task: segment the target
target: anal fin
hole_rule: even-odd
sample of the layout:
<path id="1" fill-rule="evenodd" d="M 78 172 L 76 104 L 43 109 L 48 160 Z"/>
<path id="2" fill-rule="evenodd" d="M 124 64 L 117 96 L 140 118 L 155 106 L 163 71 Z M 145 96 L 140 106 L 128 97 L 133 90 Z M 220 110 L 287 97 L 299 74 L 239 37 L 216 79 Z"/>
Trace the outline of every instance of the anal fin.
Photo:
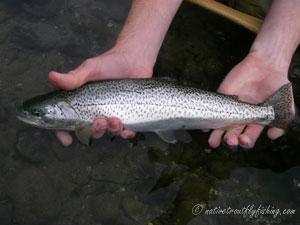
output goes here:
<path id="1" fill-rule="evenodd" d="M 170 130 L 158 130 L 154 132 L 158 134 L 157 135 L 165 141 L 165 142 L 175 144 L 177 142 L 174 131 Z"/>
<path id="2" fill-rule="evenodd" d="M 174 130 L 158 130 L 154 132 L 159 136 L 159 137 L 163 139 L 165 142 L 175 144 L 178 140 L 183 142 L 184 143 L 190 143 L 192 140 L 192 138 L 188 132 L 183 130 L 178 130 L 172 131 Z"/>

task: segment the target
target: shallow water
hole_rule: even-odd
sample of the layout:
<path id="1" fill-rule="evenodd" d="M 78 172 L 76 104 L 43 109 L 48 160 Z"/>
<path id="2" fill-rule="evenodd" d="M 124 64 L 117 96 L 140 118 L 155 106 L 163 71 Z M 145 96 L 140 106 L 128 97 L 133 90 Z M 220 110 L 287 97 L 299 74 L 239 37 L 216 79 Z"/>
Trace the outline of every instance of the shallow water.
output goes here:
<path id="1" fill-rule="evenodd" d="M 36 95 L 48 92 L 55 89 L 47 82 L 47 75 L 50 70 L 67 71 L 77 67 L 84 59 L 103 53 L 112 46 L 128 12 L 129 1 L 65 0 L 1 0 L 0 8 L 0 144 L 0 224 L 36 225 L 41 224 L 57 225 L 62 224 L 70 225 L 95 224 L 152 224 L 156 225 L 183 224 L 227 225 L 236 224 L 260 225 L 265 224 L 300 224 L 300 155 L 299 150 L 300 142 L 299 131 L 291 130 L 283 137 L 276 141 L 270 141 L 265 134 L 261 135 L 254 149 L 248 151 L 242 150 L 232 151 L 222 146 L 212 151 L 207 142 L 208 135 L 199 131 L 190 132 L 193 138 L 192 144 L 185 144 L 180 142 L 175 145 L 168 145 L 152 133 L 140 134 L 131 142 L 117 138 L 112 139 L 108 136 L 96 141 L 88 148 L 83 147 L 76 139 L 69 148 L 61 146 L 53 132 L 31 127 L 16 120 L 15 108 L 25 100 Z M 187 3 L 184 3 L 175 18 L 164 42 L 154 70 L 157 76 L 172 76 L 184 82 L 197 83 L 201 88 L 215 91 L 227 72 L 245 56 L 254 38 L 253 34 L 219 17 Z M 293 83 L 296 103 L 299 107 L 300 55 L 298 51 L 294 56 L 290 71 L 290 78 Z M 250 214 L 224 215 L 219 210 L 229 208 L 237 209 L 247 208 Z M 255 209 L 269 208 L 273 214 L 265 215 L 260 212 L 257 216 L 253 215 Z M 285 209 L 295 210 L 295 215 L 283 215 Z M 216 207 L 216 211 L 204 211 Z M 282 213 L 277 215 L 277 209 Z"/>

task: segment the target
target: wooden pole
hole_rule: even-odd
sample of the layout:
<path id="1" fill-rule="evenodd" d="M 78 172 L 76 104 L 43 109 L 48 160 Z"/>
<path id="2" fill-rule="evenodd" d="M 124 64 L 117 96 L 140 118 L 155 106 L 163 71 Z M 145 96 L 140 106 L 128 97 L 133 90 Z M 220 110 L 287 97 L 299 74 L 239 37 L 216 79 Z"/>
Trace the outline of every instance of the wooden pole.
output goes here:
<path id="1" fill-rule="evenodd" d="M 262 24 L 262 20 L 258 18 L 248 15 L 239 11 L 224 5 L 220 3 L 213 0 L 187 0 L 187 1 L 197 5 L 217 14 L 222 16 L 238 24 L 251 31 L 255 33 L 257 33 Z"/>

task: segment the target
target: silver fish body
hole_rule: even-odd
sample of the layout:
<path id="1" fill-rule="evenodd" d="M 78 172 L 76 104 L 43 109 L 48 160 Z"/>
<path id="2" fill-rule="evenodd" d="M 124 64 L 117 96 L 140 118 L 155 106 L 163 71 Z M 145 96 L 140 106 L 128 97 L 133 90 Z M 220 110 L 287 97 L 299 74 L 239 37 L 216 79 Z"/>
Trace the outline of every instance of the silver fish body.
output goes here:
<path id="1" fill-rule="evenodd" d="M 124 126 L 128 129 L 135 131 L 153 131 L 157 132 L 173 130 L 187 129 L 223 128 L 238 124 L 251 123 L 258 123 L 266 125 L 274 125 L 278 119 L 276 113 L 278 110 L 282 113 L 282 109 L 290 108 L 291 100 L 291 86 L 289 83 L 274 94 L 276 101 L 284 95 L 285 101 L 288 97 L 290 102 L 285 102 L 283 107 L 277 109 L 274 105 L 271 97 L 271 101 L 256 105 L 239 101 L 237 97 L 223 95 L 218 93 L 209 92 L 191 87 L 182 86 L 164 79 L 133 79 L 111 80 L 101 81 L 87 84 L 73 91 L 59 91 L 35 98 L 25 102 L 19 111 L 19 119 L 36 126 L 51 129 L 56 129 L 75 130 L 79 127 L 90 126 L 96 117 L 117 117 L 121 119 Z M 284 113 L 284 117 L 278 126 L 280 127 L 291 122 L 290 114 Z"/>

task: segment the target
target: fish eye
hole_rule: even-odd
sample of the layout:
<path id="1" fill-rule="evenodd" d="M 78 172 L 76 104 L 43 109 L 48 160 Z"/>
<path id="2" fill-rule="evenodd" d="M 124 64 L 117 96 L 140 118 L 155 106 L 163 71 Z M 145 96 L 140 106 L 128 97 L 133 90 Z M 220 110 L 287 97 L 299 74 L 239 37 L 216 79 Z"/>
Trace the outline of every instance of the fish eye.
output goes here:
<path id="1" fill-rule="evenodd" d="M 44 115 L 45 114 L 42 109 L 38 108 L 34 108 L 32 111 L 32 112 L 34 115 L 39 117 Z"/>

